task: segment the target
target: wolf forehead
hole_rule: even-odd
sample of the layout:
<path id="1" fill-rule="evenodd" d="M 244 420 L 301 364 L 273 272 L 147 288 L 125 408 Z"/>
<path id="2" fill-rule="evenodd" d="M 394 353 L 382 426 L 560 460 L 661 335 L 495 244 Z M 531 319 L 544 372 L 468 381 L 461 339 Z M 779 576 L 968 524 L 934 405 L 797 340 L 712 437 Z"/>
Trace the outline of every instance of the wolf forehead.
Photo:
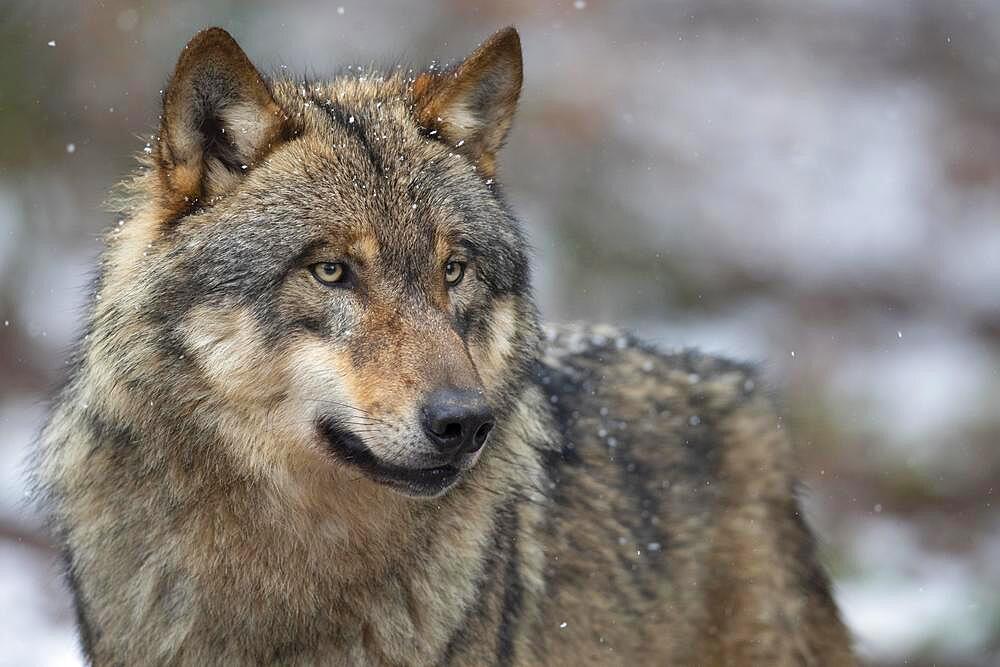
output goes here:
<path id="1" fill-rule="evenodd" d="M 318 245 L 341 249 L 360 248 L 376 258 L 383 272 L 396 268 L 409 277 L 444 247 L 461 248 L 484 260 L 479 269 L 488 286 L 502 292 L 524 289 L 512 279 L 525 273 L 525 241 L 521 231 L 493 180 L 483 178 L 468 159 L 423 132 L 409 108 L 402 77 L 339 77 L 326 83 L 278 81 L 273 84 L 274 96 L 291 120 L 300 125 L 293 138 L 278 146 L 246 175 L 234 191 L 176 225 L 180 236 L 191 235 L 191 247 L 199 250 L 190 268 L 196 275 L 207 258 L 216 269 L 223 269 L 229 261 L 240 262 L 239 271 L 268 267 L 272 272 Z"/>
<path id="2" fill-rule="evenodd" d="M 336 261 L 357 253 L 373 265 L 373 274 L 412 287 L 430 272 L 439 272 L 449 253 L 459 251 L 475 262 L 476 276 L 495 292 L 520 292 L 527 288 L 526 242 L 493 181 L 497 154 L 510 127 L 521 84 L 520 41 L 514 29 L 500 30 L 457 67 L 411 75 L 398 68 L 387 72 L 350 70 L 327 81 L 269 78 L 261 74 L 229 34 L 215 27 L 199 32 L 183 50 L 164 95 L 160 129 L 145 153 L 146 171 L 125 185 L 124 215 L 141 221 L 116 244 L 109 267 L 146 272 L 164 262 L 190 286 L 216 294 L 276 284 L 284 273 L 305 261 Z"/>

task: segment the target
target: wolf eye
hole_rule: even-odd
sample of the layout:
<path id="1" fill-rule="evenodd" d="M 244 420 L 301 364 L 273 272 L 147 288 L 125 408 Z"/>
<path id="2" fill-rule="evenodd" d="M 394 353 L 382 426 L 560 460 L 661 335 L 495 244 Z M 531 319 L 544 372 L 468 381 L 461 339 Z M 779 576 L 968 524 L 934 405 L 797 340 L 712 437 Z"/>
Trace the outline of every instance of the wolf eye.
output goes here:
<path id="1" fill-rule="evenodd" d="M 321 262 L 311 265 L 309 268 L 314 277 L 321 283 L 325 285 L 335 285 L 343 282 L 347 274 L 346 268 L 344 264 L 339 262 Z"/>
<path id="2" fill-rule="evenodd" d="M 458 284 L 462 279 L 464 275 L 466 265 L 462 262 L 453 260 L 448 262 L 445 266 L 445 278 L 447 285 L 452 286 Z"/>

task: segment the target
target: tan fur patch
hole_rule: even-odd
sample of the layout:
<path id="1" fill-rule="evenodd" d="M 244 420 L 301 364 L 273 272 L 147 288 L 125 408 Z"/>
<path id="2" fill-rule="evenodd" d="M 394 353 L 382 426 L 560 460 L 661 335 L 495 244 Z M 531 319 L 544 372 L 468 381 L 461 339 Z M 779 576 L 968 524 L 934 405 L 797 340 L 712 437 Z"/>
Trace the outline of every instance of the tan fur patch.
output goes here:
<path id="1" fill-rule="evenodd" d="M 486 345 L 471 344 L 469 350 L 480 376 L 488 387 L 495 388 L 502 384 L 504 375 L 512 362 L 515 351 L 514 342 L 517 334 L 518 318 L 513 297 L 506 297 L 497 301 L 492 310 L 489 330 L 490 336 L 489 341 Z"/>
<path id="2" fill-rule="evenodd" d="M 238 404 L 261 404 L 272 398 L 284 382 L 278 374 L 280 367 L 264 340 L 254 317 L 243 310 L 200 306 L 191 311 L 182 326 L 186 343 L 210 384 Z"/>
<path id="3" fill-rule="evenodd" d="M 348 253 L 352 256 L 361 259 L 370 266 L 376 265 L 378 261 L 380 253 L 379 246 L 375 238 L 370 235 L 356 235 L 347 246 Z"/>

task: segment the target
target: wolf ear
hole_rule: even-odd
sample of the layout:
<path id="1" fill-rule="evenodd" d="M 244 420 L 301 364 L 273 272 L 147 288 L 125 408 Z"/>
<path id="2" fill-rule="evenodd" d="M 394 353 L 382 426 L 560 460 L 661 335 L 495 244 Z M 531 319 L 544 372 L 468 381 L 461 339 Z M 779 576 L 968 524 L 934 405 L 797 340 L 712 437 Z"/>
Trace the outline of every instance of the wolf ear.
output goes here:
<path id="1" fill-rule="evenodd" d="M 236 42 L 226 31 L 219 28 L 209 28 L 194 35 L 181 54 L 164 96 L 162 119 L 157 150 L 157 168 L 171 204 L 182 210 L 197 200 L 203 201 L 229 190 L 244 173 L 255 165 L 284 135 L 286 117 L 272 96 L 262 77 Z"/>
<path id="2" fill-rule="evenodd" d="M 454 69 L 440 74 L 426 73 L 419 76 L 412 86 L 413 100 L 420 125 L 456 147 L 476 163 L 482 173 L 492 176 L 495 171 L 495 155 L 502 146 L 511 124 L 521 89 L 523 72 L 520 40 L 517 32 L 512 26 L 497 32 Z"/>

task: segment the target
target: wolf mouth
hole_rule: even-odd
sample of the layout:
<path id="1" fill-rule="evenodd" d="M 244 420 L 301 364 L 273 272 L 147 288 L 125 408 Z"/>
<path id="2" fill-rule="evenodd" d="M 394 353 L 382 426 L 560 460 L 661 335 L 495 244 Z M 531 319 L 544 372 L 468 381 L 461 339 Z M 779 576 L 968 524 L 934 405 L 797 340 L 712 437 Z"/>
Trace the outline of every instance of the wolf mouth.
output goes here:
<path id="1" fill-rule="evenodd" d="M 364 444 L 358 436 L 334 419 L 322 419 L 318 425 L 320 430 L 334 456 L 343 463 L 356 467 L 374 481 L 390 486 L 408 495 L 421 496 L 436 496 L 448 489 L 456 482 L 462 472 L 460 468 L 451 464 L 422 468 L 412 468 L 383 462 Z"/>

